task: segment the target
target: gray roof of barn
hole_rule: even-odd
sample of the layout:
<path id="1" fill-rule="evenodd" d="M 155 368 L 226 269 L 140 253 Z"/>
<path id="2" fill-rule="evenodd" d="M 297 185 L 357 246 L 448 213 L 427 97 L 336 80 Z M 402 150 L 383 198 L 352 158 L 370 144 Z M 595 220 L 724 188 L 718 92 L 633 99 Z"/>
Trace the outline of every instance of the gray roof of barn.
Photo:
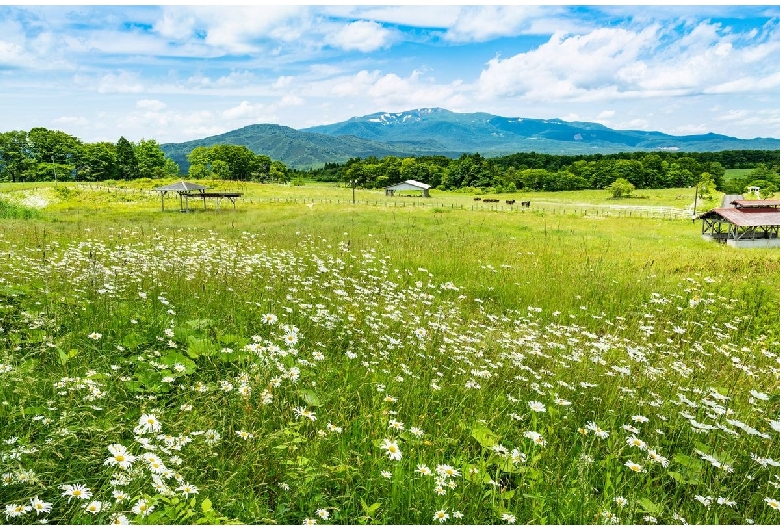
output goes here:
<path id="1" fill-rule="evenodd" d="M 155 188 L 155 191 L 178 191 L 180 192 L 197 191 L 208 189 L 208 187 L 201 185 L 185 181 L 182 181 L 168 185 Z"/>

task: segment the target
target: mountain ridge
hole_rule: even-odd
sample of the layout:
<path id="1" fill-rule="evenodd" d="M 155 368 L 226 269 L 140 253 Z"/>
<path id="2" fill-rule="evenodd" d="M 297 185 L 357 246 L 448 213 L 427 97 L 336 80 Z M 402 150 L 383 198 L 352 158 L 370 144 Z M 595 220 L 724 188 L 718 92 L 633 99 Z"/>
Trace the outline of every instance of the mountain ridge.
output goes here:
<path id="1" fill-rule="evenodd" d="M 380 112 L 351 118 L 342 122 L 299 129 L 273 124 L 254 124 L 221 134 L 185 142 L 161 144 L 161 149 L 185 171 L 188 166 L 186 155 L 195 147 L 222 144 L 244 145 L 256 153 L 265 154 L 289 167 L 302 169 L 321 166 L 328 162 L 344 163 L 351 158 L 439 155 L 455 158 L 464 153 L 478 152 L 485 156 L 502 156 L 519 152 L 531 152 L 567 155 L 590 154 L 608 154 L 633 151 L 680 151 L 707 152 L 729 150 L 780 150 L 780 140 L 772 138 L 741 139 L 711 132 L 702 134 L 676 136 L 655 131 L 616 130 L 594 122 L 568 122 L 561 119 L 509 118 L 482 112 L 458 113 L 437 107 L 415 109 L 402 112 Z"/>

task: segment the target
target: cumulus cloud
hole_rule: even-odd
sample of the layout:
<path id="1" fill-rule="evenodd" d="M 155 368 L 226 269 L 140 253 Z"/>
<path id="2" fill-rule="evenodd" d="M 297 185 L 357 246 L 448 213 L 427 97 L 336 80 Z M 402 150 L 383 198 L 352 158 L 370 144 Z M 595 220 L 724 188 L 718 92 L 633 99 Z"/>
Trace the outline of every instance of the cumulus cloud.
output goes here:
<path id="1" fill-rule="evenodd" d="M 504 36 L 514 36 L 530 28 L 535 20 L 543 15 L 550 15 L 550 10 L 541 6 L 521 5 L 506 5 L 502 6 L 476 6 L 462 7 L 455 21 L 450 24 L 444 36 L 445 40 L 457 42 L 480 42 Z"/>
<path id="2" fill-rule="evenodd" d="M 415 70 L 407 77 L 402 77 L 394 73 L 383 74 L 377 70 L 371 71 L 363 70 L 354 75 L 325 83 L 331 86 L 330 92 L 335 95 L 343 97 L 360 97 L 364 104 L 373 105 L 384 110 L 406 110 L 410 108 L 442 106 L 455 108 L 460 107 L 465 103 L 464 92 L 468 89 L 459 80 L 446 84 L 437 84 L 434 79 L 424 77 L 420 71 Z"/>
<path id="3" fill-rule="evenodd" d="M 140 78 L 140 74 L 134 72 L 120 71 L 119 73 L 113 74 L 106 74 L 99 78 L 96 88 L 98 93 L 139 93 L 145 90 L 144 85 Z"/>
<path id="4" fill-rule="evenodd" d="M 394 33 L 377 22 L 360 20 L 348 24 L 335 33 L 326 37 L 326 42 L 332 46 L 346 50 L 356 50 L 362 52 L 369 52 L 389 46 L 394 41 Z"/>
<path id="5" fill-rule="evenodd" d="M 159 18 L 154 25 L 154 29 L 159 35 L 178 42 L 197 40 L 228 53 L 237 54 L 248 54 L 260 51 L 257 41 L 267 38 L 288 42 L 299 38 L 311 26 L 311 18 L 308 14 L 308 8 L 301 6 L 264 6 L 165 6 Z"/>

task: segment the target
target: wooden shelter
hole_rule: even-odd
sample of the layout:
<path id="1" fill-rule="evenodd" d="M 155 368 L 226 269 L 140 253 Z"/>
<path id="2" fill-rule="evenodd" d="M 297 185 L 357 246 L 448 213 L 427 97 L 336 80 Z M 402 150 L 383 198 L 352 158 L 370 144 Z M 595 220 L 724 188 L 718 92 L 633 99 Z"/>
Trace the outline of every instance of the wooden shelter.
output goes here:
<path id="1" fill-rule="evenodd" d="M 161 200 L 162 212 L 165 208 L 164 197 L 169 192 L 177 192 L 180 198 L 180 212 L 189 212 L 189 206 L 188 199 L 191 197 L 202 198 L 204 207 L 206 210 L 206 198 L 217 198 L 216 210 L 219 210 L 221 201 L 224 197 L 230 200 L 236 210 L 236 199 L 243 194 L 239 192 L 207 192 L 208 187 L 185 181 L 181 181 L 165 186 L 155 188 L 155 191 L 161 192 Z"/>
<path id="2" fill-rule="evenodd" d="M 413 180 L 408 180 L 385 188 L 386 196 L 394 196 L 396 191 L 420 191 L 423 197 L 430 197 L 429 193 L 430 185 Z"/>
<path id="3" fill-rule="evenodd" d="M 731 201 L 731 207 L 716 208 L 698 216 L 702 221 L 702 237 L 740 248 L 780 248 L 780 239 L 778 235 L 780 231 L 780 200 L 749 200 L 740 199 Z"/>

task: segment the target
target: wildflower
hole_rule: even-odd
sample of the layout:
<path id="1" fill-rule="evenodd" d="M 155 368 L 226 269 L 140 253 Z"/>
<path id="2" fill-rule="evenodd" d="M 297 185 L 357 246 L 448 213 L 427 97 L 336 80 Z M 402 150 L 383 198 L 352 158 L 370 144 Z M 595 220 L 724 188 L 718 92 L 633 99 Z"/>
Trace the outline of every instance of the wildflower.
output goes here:
<path id="1" fill-rule="evenodd" d="M 763 499 L 767 504 L 770 507 L 776 510 L 780 510 L 780 501 L 767 497 Z"/>
<path id="2" fill-rule="evenodd" d="M 101 334 L 97 332 L 93 332 L 88 335 L 89 338 L 96 341 L 102 338 L 102 334 Z"/>
<path id="3" fill-rule="evenodd" d="M 150 514 L 154 510 L 155 506 L 147 499 L 141 499 L 132 507 L 131 511 L 137 515 L 146 516 Z"/>
<path id="4" fill-rule="evenodd" d="M 724 497 L 717 497 L 716 502 L 720 505 L 725 505 L 730 507 L 734 507 L 736 506 L 736 502 Z"/>
<path id="5" fill-rule="evenodd" d="M 454 513 L 453 511 L 452 517 L 457 519 L 461 519 L 463 518 L 463 514 L 461 512 L 457 511 L 455 511 Z"/>
<path id="6" fill-rule="evenodd" d="M 125 492 L 121 490 L 117 489 L 113 490 L 113 496 L 115 500 L 119 503 L 123 502 L 129 499 L 129 495 Z"/>
<path id="7" fill-rule="evenodd" d="M 236 431 L 235 430 L 236 435 L 240 437 L 245 440 L 253 438 L 254 436 L 253 434 L 246 431 L 240 430 Z"/>
<path id="8" fill-rule="evenodd" d="M 509 450 L 501 444 L 497 444 L 491 447 L 491 448 L 495 453 L 503 456 L 507 456 L 509 454 Z"/>
<path id="9" fill-rule="evenodd" d="M 80 499 L 87 500 L 92 497 L 92 492 L 85 485 L 79 484 L 73 485 L 65 485 L 61 487 L 63 490 L 62 496 L 68 497 L 68 502 L 75 498 L 76 499 Z"/>
<path id="10" fill-rule="evenodd" d="M 701 503 L 706 507 L 710 505 L 712 501 L 712 497 L 709 496 L 695 495 L 694 498 Z"/>
<path id="11" fill-rule="evenodd" d="M 295 407 L 294 410 L 296 417 L 301 418 L 306 418 L 311 421 L 315 421 L 316 417 L 315 412 L 309 410 L 305 407 Z"/>
<path id="12" fill-rule="evenodd" d="M 287 483 L 281 482 L 283 483 L 279 483 L 278 485 L 280 488 L 281 489 L 285 491 L 289 491 L 290 487 Z"/>
<path id="13" fill-rule="evenodd" d="M 460 476 L 460 472 L 451 466 L 446 464 L 437 465 L 436 470 L 439 475 L 445 477 L 455 477 Z"/>
<path id="14" fill-rule="evenodd" d="M 329 518 L 330 514 L 327 509 L 323 508 L 316 510 L 316 513 L 321 519 L 326 520 Z"/>
<path id="15" fill-rule="evenodd" d="M 390 479 L 392 477 L 392 473 L 391 472 L 387 470 L 384 470 L 380 473 L 383 478 L 384 478 Z"/>
<path id="16" fill-rule="evenodd" d="M 571 405 L 571 402 L 561 398 L 556 398 L 554 401 L 555 404 L 561 406 L 567 406 Z"/>
<path id="17" fill-rule="evenodd" d="M 585 425 L 587 429 L 593 431 L 595 435 L 601 439 L 605 439 L 609 437 L 609 432 L 602 429 L 592 421 Z"/>
<path id="18" fill-rule="evenodd" d="M 434 521 L 437 521 L 441 523 L 445 522 L 449 517 L 449 515 L 446 511 L 442 510 L 438 510 L 440 511 L 435 512 L 433 518 Z"/>
<path id="19" fill-rule="evenodd" d="M 400 431 L 404 431 L 404 427 L 403 423 L 395 419 L 390 419 L 389 422 L 388 428 L 395 429 Z"/>
<path id="20" fill-rule="evenodd" d="M 532 431 L 526 431 L 524 434 L 525 437 L 531 439 L 535 444 L 543 446 L 547 443 L 543 438 L 538 432 Z"/>
<path id="21" fill-rule="evenodd" d="M 625 464 L 625 466 L 635 472 L 640 472 L 643 470 L 643 466 L 634 462 L 630 460 L 628 460 Z"/>
<path id="22" fill-rule="evenodd" d="M 620 496 L 614 497 L 614 501 L 618 506 L 623 507 L 627 505 L 628 504 L 628 500 L 624 497 Z"/>
<path id="23" fill-rule="evenodd" d="M 541 413 L 546 412 L 546 408 L 544 404 L 538 401 L 530 401 L 528 404 L 529 408 L 534 412 L 536 412 Z"/>
<path id="24" fill-rule="evenodd" d="M 426 465 L 422 464 L 421 464 L 417 466 L 416 472 L 417 472 L 424 476 L 428 476 L 432 474 L 431 470 Z"/>
<path id="25" fill-rule="evenodd" d="M 515 516 L 509 513 L 503 513 L 501 517 L 501 519 L 509 524 L 514 524 L 516 520 Z"/>
<path id="26" fill-rule="evenodd" d="M 383 443 L 381 444 L 380 448 L 387 451 L 387 456 L 392 460 L 400 460 L 402 456 L 402 453 L 399 448 L 398 444 L 394 441 L 390 439 L 384 439 Z"/>
<path id="27" fill-rule="evenodd" d="M 110 524 L 115 525 L 129 525 L 130 523 L 128 519 L 125 515 L 121 514 L 112 514 L 110 518 Z"/>
<path id="28" fill-rule="evenodd" d="M 631 417 L 632 421 L 639 423 L 645 423 L 649 422 L 649 418 L 646 417 L 641 415 L 635 415 Z"/>
<path id="29" fill-rule="evenodd" d="M 5 511 L 6 519 L 11 519 L 23 515 L 32 510 L 32 506 L 26 505 L 10 504 L 5 506 Z"/>
<path id="30" fill-rule="evenodd" d="M 526 462 L 527 456 L 526 454 L 521 452 L 518 448 L 514 448 L 516 449 L 513 449 L 510 456 L 511 456 L 512 462 L 516 464 L 518 463 L 522 463 Z"/>
<path id="31" fill-rule="evenodd" d="M 102 507 L 102 502 L 100 501 L 93 501 L 91 502 L 83 505 L 84 510 L 88 513 L 94 513 L 92 514 L 98 513 L 101 511 Z"/>
<path id="32" fill-rule="evenodd" d="M 342 427 L 336 426 L 330 423 L 327 424 L 327 429 L 332 432 L 341 433 L 342 431 Z"/>
<path id="33" fill-rule="evenodd" d="M 31 508 L 35 510 L 37 515 L 50 512 L 52 507 L 52 503 L 41 501 L 38 496 L 37 496 L 30 500 L 30 504 Z"/>
<path id="34" fill-rule="evenodd" d="M 629 446 L 633 447 L 637 447 L 641 449 L 646 449 L 647 445 L 645 442 L 633 435 L 626 438 L 626 442 Z"/>
<path id="35" fill-rule="evenodd" d="M 317 524 L 317 520 L 315 519 L 304 518 L 302 525 L 315 525 Z"/>
<path id="36" fill-rule="evenodd" d="M 643 517 L 643 519 L 644 521 L 651 524 L 656 524 L 657 522 L 657 518 L 653 516 L 649 515 L 647 515 Z"/>
<path id="37" fill-rule="evenodd" d="M 112 456 L 108 458 L 104 461 L 104 465 L 117 466 L 123 469 L 129 469 L 132 465 L 136 458 L 135 456 L 127 452 L 127 448 L 120 444 L 112 444 L 107 447 Z"/>
<path id="38" fill-rule="evenodd" d="M 277 316 L 273 314 L 267 313 L 262 316 L 262 319 L 263 323 L 268 324 L 273 324 L 277 322 L 278 318 Z"/>
<path id="39" fill-rule="evenodd" d="M 213 429 L 208 429 L 210 430 L 205 431 L 204 436 L 205 442 L 209 445 L 215 445 L 221 439 L 221 435 L 217 431 Z"/>
<path id="40" fill-rule="evenodd" d="M 176 491 L 181 491 L 183 495 L 187 498 L 191 494 L 195 495 L 199 493 L 199 491 L 197 487 L 188 483 L 184 483 L 176 488 Z"/>
<path id="41" fill-rule="evenodd" d="M 138 426 L 136 427 L 137 431 L 141 433 L 158 432 L 161 430 L 161 425 L 159 421 L 155 415 L 149 414 L 144 414 L 140 417 Z"/>
<path id="42" fill-rule="evenodd" d="M 668 467 L 669 463 L 668 459 L 651 449 L 648 449 L 647 454 L 648 454 L 648 458 L 652 460 L 653 462 L 661 464 L 661 466 L 665 468 Z"/>

